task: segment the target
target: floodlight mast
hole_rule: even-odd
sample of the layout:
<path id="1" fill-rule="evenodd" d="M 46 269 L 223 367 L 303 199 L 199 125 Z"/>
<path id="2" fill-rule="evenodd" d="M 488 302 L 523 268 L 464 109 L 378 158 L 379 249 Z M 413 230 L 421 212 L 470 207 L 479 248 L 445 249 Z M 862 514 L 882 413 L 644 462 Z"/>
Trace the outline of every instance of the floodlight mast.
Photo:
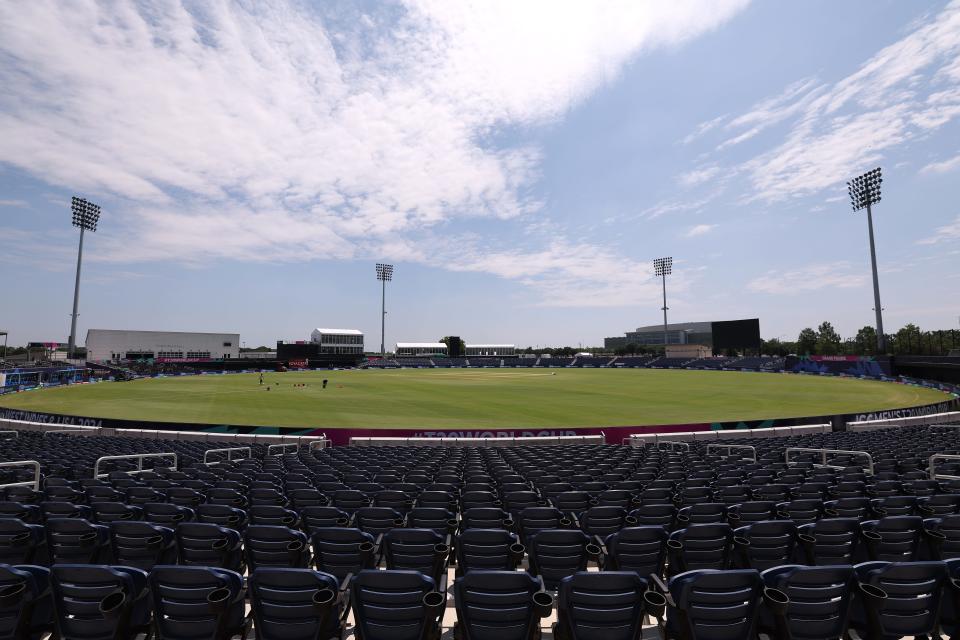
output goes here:
<path id="1" fill-rule="evenodd" d="M 382 285 L 381 329 L 381 358 L 385 358 L 385 318 L 386 314 L 385 307 L 385 286 L 387 281 L 392 281 L 393 269 L 393 265 L 381 263 L 377 263 L 376 268 L 377 280 L 381 281 Z"/>
<path id="2" fill-rule="evenodd" d="M 78 314 L 78 305 L 84 235 L 85 231 L 95 232 L 100 216 L 100 207 L 82 198 L 74 196 L 71 202 L 72 224 L 80 229 L 80 233 L 77 264 L 73 305 L 73 310 L 71 316 L 71 327 L 68 345 L 68 358 L 73 359 L 76 355 L 76 326 Z"/>
<path id="3" fill-rule="evenodd" d="M 881 169 L 879 167 L 855 178 L 847 183 L 853 211 L 855 212 L 865 208 L 867 212 L 868 230 L 871 260 L 874 300 L 874 306 L 876 321 L 877 351 L 878 355 L 886 353 L 886 343 L 882 320 L 882 309 L 880 299 L 877 264 L 872 217 L 872 205 L 876 204 L 881 201 L 881 188 L 882 180 Z"/>
<path id="4" fill-rule="evenodd" d="M 666 276 L 672 274 L 672 257 L 665 257 L 653 260 L 655 275 L 662 278 L 663 288 L 663 305 L 662 309 L 664 318 L 664 326 L 663 330 L 664 344 L 664 353 L 665 357 L 668 343 L 668 333 L 667 312 L 668 308 L 666 298 Z"/>

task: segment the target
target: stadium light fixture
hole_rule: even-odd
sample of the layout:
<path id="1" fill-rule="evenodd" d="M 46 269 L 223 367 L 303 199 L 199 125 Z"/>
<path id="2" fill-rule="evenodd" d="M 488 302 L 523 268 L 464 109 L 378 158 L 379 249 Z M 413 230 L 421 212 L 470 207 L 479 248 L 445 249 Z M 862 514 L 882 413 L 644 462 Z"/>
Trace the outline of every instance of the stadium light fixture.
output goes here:
<path id="1" fill-rule="evenodd" d="M 386 314 L 385 307 L 385 290 L 386 282 L 392 281 L 394 266 L 390 264 L 376 263 L 376 270 L 377 280 L 382 282 L 382 296 L 381 319 L 381 358 L 385 358 L 385 318 Z"/>
<path id="2" fill-rule="evenodd" d="M 76 325 L 77 319 L 82 256 L 84 235 L 85 231 L 95 232 L 100 218 L 100 206 L 75 196 L 71 200 L 72 224 L 80 229 L 80 234 L 73 306 L 73 311 L 71 315 L 71 327 L 68 345 L 68 358 L 75 359 L 76 335 Z"/>
<path id="3" fill-rule="evenodd" d="M 877 265 L 872 217 L 872 206 L 881 201 L 881 189 L 882 179 L 881 170 L 879 167 L 855 178 L 847 183 L 852 208 L 854 212 L 866 209 L 867 215 L 874 295 L 874 307 L 876 318 L 877 350 L 878 355 L 885 353 L 886 349 L 886 343 L 882 321 L 882 309 L 880 299 Z"/>
<path id="4" fill-rule="evenodd" d="M 666 355 L 666 349 L 668 342 L 667 315 L 668 309 L 666 299 L 666 276 L 672 274 L 672 257 L 665 257 L 663 258 L 658 258 L 653 261 L 655 275 L 662 278 L 663 286 L 663 305 L 662 309 L 664 318 L 664 355 Z"/>

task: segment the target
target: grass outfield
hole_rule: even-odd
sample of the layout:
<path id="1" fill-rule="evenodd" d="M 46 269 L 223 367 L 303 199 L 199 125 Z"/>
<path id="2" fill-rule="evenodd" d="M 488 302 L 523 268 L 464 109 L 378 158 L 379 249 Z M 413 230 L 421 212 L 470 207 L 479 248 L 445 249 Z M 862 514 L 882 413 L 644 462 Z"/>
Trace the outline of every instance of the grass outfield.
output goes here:
<path id="1" fill-rule="evenodd" d="M 258 374 L 205 375 L 82 385 L 16 394 L 0 398 L 3 407 L 94 417 L 222 424 L 315 427 L 416 427 L 440 429 L 531 427 L 577 427 L 712 422 L 866 412 L 934 403 L 951 397 L 943 392 L 904 385 L 847 378 L 738 372 L 635 369 L 453 369 L 414 369 L 265 373 L 265 386 L 258 385 Z M 330 380 L 327 390 L 320 387 L 323 378 Z"/>

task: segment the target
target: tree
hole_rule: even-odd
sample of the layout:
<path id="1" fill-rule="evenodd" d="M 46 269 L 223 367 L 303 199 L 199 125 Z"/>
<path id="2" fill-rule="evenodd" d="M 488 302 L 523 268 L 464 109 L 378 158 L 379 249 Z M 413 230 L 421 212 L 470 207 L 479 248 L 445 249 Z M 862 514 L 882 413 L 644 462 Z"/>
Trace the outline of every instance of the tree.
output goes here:
<path id="1" fill-rule="evenodd" d="M 875 328 L 871 326 L 863 326 L 857 333 L 854 339 L 860 354 L 865 355 L 876 355 L 876 350 L 877 336 Z"/>
<path id="2" fill-rule="evenodd" d="M 830 322 L 824 320 L 818 328 L 816 340 L 816 348 L 818 354 L 825 355 L 837 355 L 840 351 L 842 340 Z"/>
<path id="3" fill-rule="evenodd" d="M 804 328 L 798 336 L 796 346 L 798 354 L 807 355 L 815 353 L 817 344 L 817 333 L 811 328 Z"/>
<path id="4" fill-rule="evenodd" d="M 448 354 L 459 353 L 462 357 L 466 352 L 466 346 L 463 340 L 458 338 L 459 342 L 458 348 L 450 344 L 454 336 L 445 336 L 438 341 L 444 344 L 448 347 Z"/>
<path id="5" fill-rule="evenodd" d="M 921 331 L 919 327 L 913 323 L 909 323 L 895 333 L 896 339 L 897 352 L 901 354 L 918 354 L 920 351 L 920 341 Z"/>

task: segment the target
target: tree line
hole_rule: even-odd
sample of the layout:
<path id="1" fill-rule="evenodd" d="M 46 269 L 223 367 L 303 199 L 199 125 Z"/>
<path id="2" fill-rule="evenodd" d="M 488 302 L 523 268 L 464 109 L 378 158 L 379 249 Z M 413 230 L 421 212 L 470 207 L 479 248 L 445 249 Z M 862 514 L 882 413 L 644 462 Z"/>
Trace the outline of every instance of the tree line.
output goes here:
<path id="1" fill-rule="evenodd" d="M 823 321 L 816 330 L 809 327 L 802 329 L 795 341 L 784 341 L 776 339 L 763 340 L 763 353 L 770 355 L 863 355 L 868 356 L 877 355 L 877 333 L 873 326 L 864 326 L 852 337 L 842 338 L 829 321 Z M 886 355 L 921 355 L 940 356 L 947 355 L 953 350 L 960 349 L 960 330 L 922 330 L 915 324 L 909 323 L 894 333 L 885 333 L 886 343 Z"/>

